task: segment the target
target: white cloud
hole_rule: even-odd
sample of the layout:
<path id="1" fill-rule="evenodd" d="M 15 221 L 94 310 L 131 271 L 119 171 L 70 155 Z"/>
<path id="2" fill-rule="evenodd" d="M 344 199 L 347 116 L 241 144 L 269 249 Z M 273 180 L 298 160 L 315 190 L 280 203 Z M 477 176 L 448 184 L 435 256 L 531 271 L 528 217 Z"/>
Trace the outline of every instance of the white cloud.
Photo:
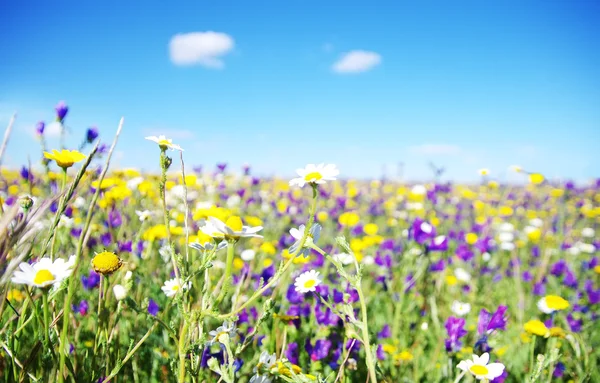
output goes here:
<path id="1" fill-rule="evenodd" d="M 333 64 L 332 68 L 334 72 L 343 74 L 364 72 L 369 70 L 381 63 L 381 56 L 376 52 L 357 50 L 356 50 L 345 53 L 336 63 Z"/>
<path id="2" fill-rule="evenodd" d="M 461 149 L 458 145 L 442 144 L 421 144 L 423 145 L 412 146 L 408 148 L 409 152 L 414 154 L 433 155 L 455 155 L 461 153 Z"/>
<path id="3" fill-rule="evenodd" d="M 57 121 L 46 124 L 44 131 L 44 135 L 47 137 L 59 137 L 61 132 L 61 124 Z M 35 136 L 35 129 L 34 127 L 32 131 Z"/>
<path id="4" fill-rule="evenodd" d="M 224 65 L 222 57 L 233 49 L 234 45 L 234 41 L 232 37 L 227 34 L 218 32 L 209 31 L 205 32 L 194 32 L 174 35 L 171 39 L 169 44 L 170 58 L 175 65 L 187 66 L 188 65 L 200 65 L 211 68 L 222 68 Z"/>

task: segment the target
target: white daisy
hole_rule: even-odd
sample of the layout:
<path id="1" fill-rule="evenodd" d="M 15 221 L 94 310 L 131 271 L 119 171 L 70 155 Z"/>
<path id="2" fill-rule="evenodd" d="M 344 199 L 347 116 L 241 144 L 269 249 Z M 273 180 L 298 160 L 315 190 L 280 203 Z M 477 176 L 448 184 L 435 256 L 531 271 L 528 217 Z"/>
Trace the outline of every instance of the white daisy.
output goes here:
<path id="1" fill-rule="evenodd" d="M 477 380 L 492 380 L 498 377 L 503 373 L 505 366 L 501 363 L 492 363 L 488 364 L 489 360 L 489 353 L 485 353 L 480 357 L 476 355 L 472 355 L 473 360 L 463 360 L 456 366 L 463 371 L 469 372 L 474 375 Z"/>
<path id="2" fill-rule="evenodd" d="M 210 342 L 211 344 L 218 343 L 223 343 L 226 341 L 225 334 L 231 339 L 236 333 L 236 329 L 234 323 L 229 321 L 225 321 L 222 326 L 220 326 L 215 330 L 210 331 L 208 334 L 214 338 Z"/>
<path id="3" fill-rule="evenodd" d="M 256 252 L 252 249 L 245 249 L 240 253 L 240 257 L 243 261 L 248 262 L 254 259 L 256 254 Z"/>
<path id="4" fill-rule="evenodd" d="M 466 283 L 470 282 L 471 278 L 471 275 L 465 270 L 461 268 L 456 268 L 454 272 L 455 276 L 458 280 Z"/>
<path id="5" fill-rule="evenodd" d="M 140 221 L 143 222 L 145 221 L 153 215 L 153 214 L 151 211 L 147 210 L 142 211 L 136 210 L 135 212 L 137 215 Z"/>
<path id="6" fill-rule="evenodd" d="M 478 172 L 481 176 L 488 176 L 490 173 L 489 169 L 485 168 L 481 168 L 483 169 L 479 169 Z"/>
<path id="7" fill-rule="evenodd" d="M 177 294 L 178 291 L 183 288 L 184 289 L 189 289 L 191 286 L 191 281 L 188 282 L 182 286 L 181 279 L 175 278 L 173 278 L 173 279 L 165 281 L 163 287 L 162 285 L 161 289 L 165 294 L 168 297 L 172 297 Z"/>
<path id="8" fill-rule="evenodd" d="M 316 222 L 311 228 L 308 234 L 303 247 L 297 256 L 308 256 L 310 252 L 310 246 L 319 239 L 322 226 Z M 301 225 L 298 229 L 294 228 L 290 229 L 290 233 L 296 241 L 290 248 L 289 251 L 290 254 L 295 254 L 298 249 L 305 230 L 305 225 Z"/>
<path id="9" fill-rule="evenodd" d="M 304 169 L 297 169 L 296 173 L 300 176 L 291 180 L 290 180 L 289 184 L 293 186 L 296 185 L 302 188 L 306 183 L 315 184 L 323 184 L 327 181 L 333 181 L 339 173 L 339 171 L 334 164 L 327 164 L 329 165 L 322 164 L 316 165 L 312 164 L 308 164 Z"/>
<path id="10" fill-rule="evenodd" d="M 457 315 L 457 316 L 461 317 L 469 313 L 471 309 L 471 304 L 467 303 L 460 302 L 456 300 L 452 303 L 451 310 L 451 311 Z"/>
<path id="11" fill-rule="evenodd" d="M 253 371 L 256 374 L 250 379 L 249 383 L 272 383 L 272 378 L 268 375 L 268 373 L 274 365 L 276 361 L 276 354 L 270 354 L 266 351 L 263 351 L 259 358 L 259 362 Z"/>
<path id="12" fill-rule="evenodd" d="M 314 270 L 311 270 L 303 273 L 295 279 L 295 283 L 294 283 L 296 291 L 302 293 L 312 292 L 316 290 L 316 286 L 317 286 L 323 281 L 319 277 L 320 273 Z"/>
<path id="13" fill-rule="evenodd" d="M 42 288 L 58 284 L 63 280 L 71 275 L 73 271 L 72 268 L 75 262 L 75 257 L 73 254 L 66 263 L 63 259 L 55 259 L 53 263 L 50 258 L 43 258 L 31 265 L 23 261 L 19 266 L 20 270 L 16 270 L 12 278 L 12 282 L 18 284 L 26 284 L 30 286 L 38 287 Z"/>
<path id="14" fill-rule="evenodd" d="M 248 226 L 244 226 L 240 217 L 232 216 L 225 222 L 223 222 L 217 218 L 213 217 L 208 217 L 208 221 L 206 225 L 200 228 L 202 232 L 214 238 L 237 239 L 241 237 L 255 237 L 262 238 L 262 235 L 255 234 L 264 228 L 261 226 L 252 227 Z"/>
<path id="15" fill-rule="evenodd" d="M 159 135 L 161 136 L 149 136 L 144 138 L 151 141 L 152 141 L 156 143 L 162 148 L 168 148 L 174 150 L 184 151 L 180 146 L 172 143 L 172 139 L 168 139 L 163 135 Z"/>
<path id="16" fill-rule="evenodd" d="M 595 231 L 593 228 L 587 227 L 582 229 L 581 234 L 584 237 L 589 238 L 593 238 L 595 235 Z"/>

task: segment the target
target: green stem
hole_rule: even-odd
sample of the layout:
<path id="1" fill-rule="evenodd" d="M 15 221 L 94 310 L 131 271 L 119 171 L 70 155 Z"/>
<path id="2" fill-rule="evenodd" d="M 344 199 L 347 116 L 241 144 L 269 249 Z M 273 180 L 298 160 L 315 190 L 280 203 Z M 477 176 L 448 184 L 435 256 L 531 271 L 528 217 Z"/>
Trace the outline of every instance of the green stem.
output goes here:
<path id="1" fill-rule="evenodd" d="M 161 179 L 159 187 L 160 189 L 160 195 L 162 202 L 164 221 L 166 229 L 167 237 L 167 241 L 169 246 L 171 250 L 171 259 L 175 274 L 178 281 L 180 278 L 179 272 L 174 255 L 174 250 L 172 244 L 171 234 L 170 229 L 170 215 L 166 203 L 166 192 L 167 170 L 168 169 L 167 162 L 166 147 L 161 147 L 160 161 L 161 171 Z"/>
<path id="2" fill-rule="evenodd" d="M 188 320 L 185 318 L 183 318 L 184 323 L 183 324 L 182 330 L 180 334 L 179 343 L 179 372 L 178 383 L 185 383 L 186 372 L 185 365 L 186 354 L 185 350 L 186 346 L 186 339 L 189 326 Z"/>
<path id="3" fill-rule="evenodd" d="M 361 318 L 363 323 L 362 328 L 362 338 L 364 346 L 365 346 L 366 362 L 369 373 L 370 378 L 370 382 L 377 383 L 377 380 L 375 368 L 375 364 L 373 359 L 373 355 L 371 351 L 371 346 L 369 338 L 368 327 L 367 322 L 368 324 L 366 301 L 359 282 L 357 286 L 357 291 L 359 296 L 361 308 Z"/>
<path id="4" fill-rule="evenodd" d="M 532 335 L 531 345 L 530 352 L 530 366 L 529 370 L 530 374 L 533 374 L 534 367 L 535 361 L 535 351 L 536 335 Z"/>
<path id="5" fill-rule="evenodd" d="M 232 240 L 228 242 L 227 251 L 226 266 L 223 284 L 220 292 L 215 302 L 214 307 L 218 307 L 219 305 L 225 297 L 229 290 L 231 285 L 231 278 L 233 262 L 234 255 L 235 249 L 235 242 L 236 241 Z"/>
<path id="6" fill-rule="evenodd" d="M 43 312 L 44 330 L 43 328 L 44 334 L 44 338 L 45 346 L 50 349 L 49 330 L 50 332 L 49 310 L 48 295 L 48 291 L 44 291 L 42 295 L 43 297 Z"/>

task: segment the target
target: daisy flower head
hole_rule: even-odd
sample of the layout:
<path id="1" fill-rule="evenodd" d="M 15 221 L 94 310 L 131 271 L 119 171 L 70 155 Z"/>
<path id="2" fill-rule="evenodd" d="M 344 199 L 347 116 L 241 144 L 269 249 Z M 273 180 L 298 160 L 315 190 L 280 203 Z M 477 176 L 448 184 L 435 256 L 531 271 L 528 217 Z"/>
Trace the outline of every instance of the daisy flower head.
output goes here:
<path id="1" fill-rule="evenodd" d="M 225 343 L 236 334 L 236 329 L 234 323 L 230 321 L 224 321 L 222 326 L 220 326 L 215 330 L 210 331 L 209 334 L 212 338 L 210 342 L 211 344 L 218 343 Z"/>
<path id="2" fill-rule="evenodd" d="M 294 284 L 296 292 L 304 294 L 308 292 L 312 292 L 315 291 L 317 286 L 321 284 L 322 280 L 318 277 L 320 273 L 314 270 L 309 271 L 305 272 L 298 276 L 295 280 Z"/>
<path id="3" fill-rule="evenodd" d="M 312 185 L 323 184 L 327 181 L 334 181 L 339 172 L 335 164 L 327 164 L 329 165 L 321 164 L 317 165 L 309 164 L 303 169 L 297 169 L 297 173 L 299 177 L 290 180 L 289 184 L 292 186 L 297 186 L 302 187 L 308 183 Z"/>
<path id="4" fill-rule="evenodd" d="M 297 255 L 300 256 L 308 256 L 310 252 L 310 246 L 315 243 L 319 239 L 322 227 L 320 224 L 316 223 L 311 228 L 308 234 L 303 247 Z M 298 229 L 294 228 L 290 229 L 290 233 L 295 240 L 296 240 L 294 244 L 290 247 L 289 252 L 291 254 L 295 254 L 298 250 L 302 238 L 306 229 L 305 225 L 301 225 Z"/>
<path id="5" fill-rule="evenodd" d="M 252 227 L 243 225 L 241 218 L 237 216 L 231 216 L 224 222 L 217 218 L 212 216 L 208 218 L 208 224 L 201 228 L 202 232 L 216 239 L 237 240 L 241 237 L 255 237 L 262 238 L 262 235 L 258 235 L 257 233 L 262 230 L 263 226 L 258 226 Z"/>
<path id="6" fill-rule="evenodd" d="M 141 222 L 143 222 L 149 219 L 153 214 L 154 213 L 148 210 L 144 210 L 142 211 L 136 210 L 135 212 Z"/>
<path id="7" fill-rule="evenodd" d="M 484 177 L 489 175 L 490 173 L 489 169 L 485 168 L 483 168 L 478 170 L 479 175 L 483 176 Z"/>
<path id="8" fill-rule="evenodd" d="M 538 308 L 543 312 L 547 314 L 551 314 L 555 311 L 563 310 L 569 307 L 569 302 L 563 298 L 559 296 L 553 295 L 547 295 L 539 300 L 537 304 Z"/>
<path id="9" fill-rule="evenodd" d="M 451 311 L 455 314 L 460 317 L 464 316 L 469 313 L 471 309 L 471 304 L 467 303 L 460 302 L 456 300 L 452 303 L 451 310 Z"/>
<path id="10" fill-rule="evenodd" d="M 106 251 L 96 254 L 92 260 L 92 267 L 94 271 L 100 274 L 107 275 L 111 274 L 122 266 L 122 260 L 114 253 Z"/>
<path id="11" fill-rule="evenodd" d="M 488 364 L 489 360 L 489 353 L 485 353 L 480 356 L 472 355 L 472 360 L 463 360 L 456 366 L 463 371 L 471 373 L 477 380 L 482 380 L 489 381 L 501 376 L 505 368 L 505 366 L 501 363 L 492 363 Z"/>
<path id="12" fill-rule="evenodd" d="M 165 294 L 167 297 L 171 297 L 175 296 L 180 289 L 184 289 L 186 290 L 190 288 L 191 286 L 191 281 L 188 282 L 182 285 L 182 282 L 180 278 L 174 278 L 164 282 L 164 284 L 161 288 L 161 289 Z"/>
<path id="13" fill-rule="evenodd" d="M 149 136 L 144 138 L 151 141 L 152 141 L 158 144 L 162 151 L 163 150 L 169 149 L 173 150 L 184 151 L 179 145 L 173 144 L 172 139 L 168 139 L 163 135 L 159 135 L 161 136 Z"/>
<path id="14" fill-rule="evenodd" d="M 43 258 L 32 264 L 24 262 L 20 263 L 19 268 L 14 274 L 12 278 L 12 282 L 18 284 L 25 284 L 33 287 L 46 288 L 58 284 L 63 280 L 72 274 L 75 261 L 75 256 L 71 256 L 68 261 L 59 258 L 53 261 L 49 258 Z"/>
<path id="15" fill-rule="evenodd" d="M 275 364 L 276 360 L 276 354 L 270 354 L 266 351 L 263 351 L 259 357 L 259 361 L 253 371 L 256 374 L 250 379 L 249 383 L 271 383 L 272 379 L 269 373 L 271 369 Z"/>
<path id="16" fill-rule="evenodd" d="M 65 170 L 68 168 L 73 166 L 73 164 L 81 161 L 87 157 L 85 155 L 76 150 L 68 150 L 64 149 L 60 151 L 53 149 L 52 153 L 48 152 L 44 152 L 44 157 L 50 160 L 54 160 L 58 166 Z"/>

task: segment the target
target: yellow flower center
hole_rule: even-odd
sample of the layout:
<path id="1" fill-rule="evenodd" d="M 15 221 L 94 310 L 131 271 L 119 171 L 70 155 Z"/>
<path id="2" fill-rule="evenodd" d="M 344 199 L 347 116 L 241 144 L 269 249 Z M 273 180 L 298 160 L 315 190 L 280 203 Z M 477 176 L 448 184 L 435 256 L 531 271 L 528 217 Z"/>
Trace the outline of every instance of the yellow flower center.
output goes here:
<path id="1" fill-rule="evenodd" d="M 557 310 L 561 310 L 565 309 L 569 307 L 569 303 L 564 299 L 562 297 L 553 295 L 550 295 L 545 297 L 546 304 L 550 309 Z"/>
<path id="2" fill-rule="evenodd" d="M 473 365 L 470 369 L 471 372 L 476 375 L 486 375 L 488 374 L 488 370 L 485 366 L 479 365 Z"/>
<path id="3" fill-rule="evenodd" d="M 314 279 L 309 279 L 311 280 L 307 280 L 304 284 L 304 287 L 307 288 L 311 288 L 315 286 L 316 282 Z"/>
<path id="4" fill-rule="evenodd" d="M 307 174 L 306 174 L 304 178 L 306 182 L 312 182 L 320 180 L 323 178 L 322 174 L 318 172 L 312 172 Z"/>
<path id="5" fill-rule="evenodd" d="M 122 263 L 121 259 L 115 254 L 111 252 L 104 251 L 96 255 L 92 260 L 92 266 L 95 271 L 102 274 L 107 275 L 117 270 L 121 267 Z"/>
<path id="6" fill-rule="evenodd" d="M 204 246 L 205 245 L 208 243 L 212 243 L 212 237 L 202 232 L 199 232 L 198 235 L 198 240 L 197 238 L 198 243 L 199 243 Z"/>
<path id="7" fill-rule="evenodd" d="M 237 216 L 230 216 L 232 217 L 228 218 L 225 224 L 234 231 L 238 232 L 242 231 L 243 227 L 243 224 L 241 218 Z"/>
<path id="8" fill-rule="evenodd" d="M 161 139 L 163 140 L 159 140 L 158 143 L 159 146 L 167 146 L 171 145 L 171 144 L 170 140 L 166 139 Z"/>
<path id="9" fill-rule="evenodd" d="M 55 279 L 53 275 L 49 270 L 43 269 L 37 272 L 34 278 L 34 283 L 38 285 L 44 284 L 44 283 L 52 281 Z"/>
<path id="10" fill-rule="evenodd" d="M 173 291 L 178 291 L 180 288 L 180 286 L 178 285 L 173 285 L 172 288 Z"/>

